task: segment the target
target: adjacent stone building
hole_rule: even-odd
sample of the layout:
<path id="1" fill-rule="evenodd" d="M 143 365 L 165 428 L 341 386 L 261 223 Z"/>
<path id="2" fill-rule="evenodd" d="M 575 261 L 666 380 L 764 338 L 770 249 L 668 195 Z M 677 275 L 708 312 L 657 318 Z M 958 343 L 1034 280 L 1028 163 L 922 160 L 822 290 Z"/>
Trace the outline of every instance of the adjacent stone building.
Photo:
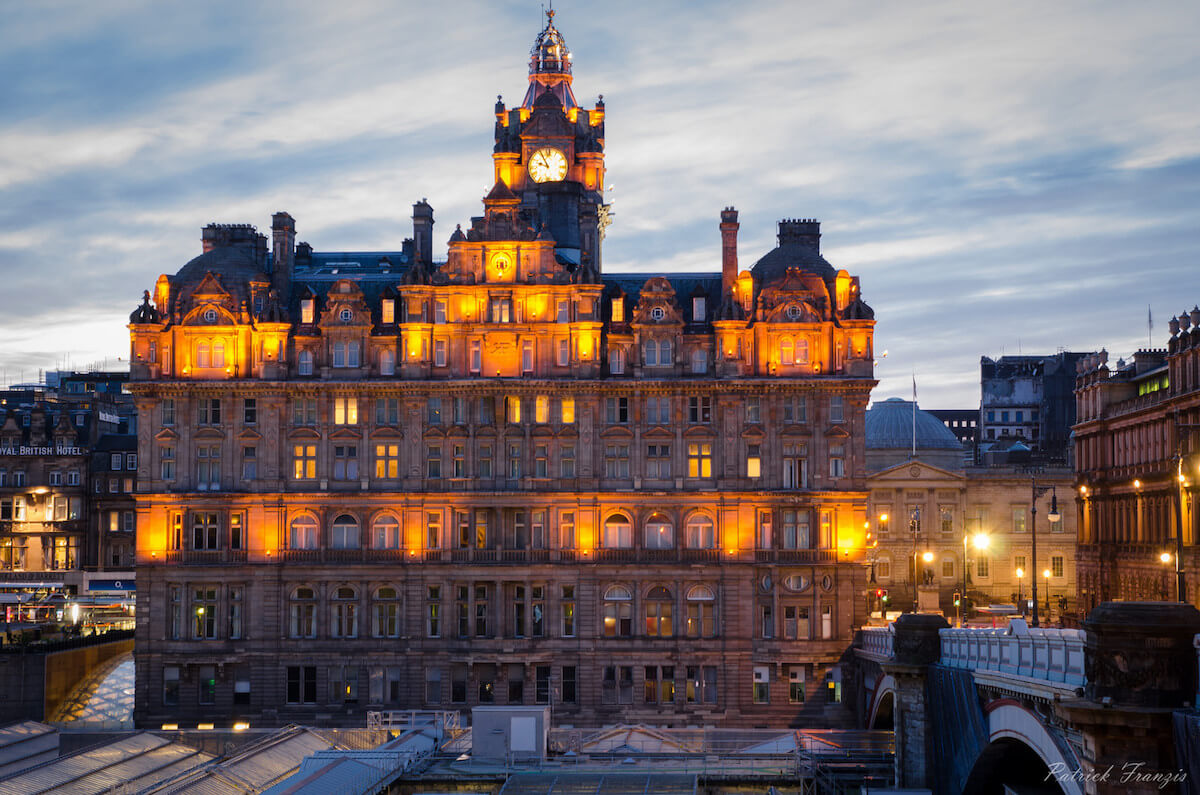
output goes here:
<path id="1" fill-rule="evenodd" d="M 1077 507 L 1079 518 L 1080 603 L 1086 610 L 1108 600 L 1176 600 L 1197 604 L 1197 527 L 1196 495 L 1200 449 L 1200 310 L 1194 309 L 1171 320 L 1167 349 L 1139 350 L 1130 361 L 1120 360 L 1110 367 L 1106 350 L 1079 362 L 1076 395 L 1079 422 L 1074 429 L 1076 441 Z M 1177 592 L 1176 555 L 1181 546 L 1180 567 L 1185 574 L 1184 593 Z"/>
<path id="2" fill-rule="evenodd" d="M 981 396 L 977 459 L 984 464 L 990 451 L 997 454 L 995 462 L 1004 463 L 1010 445 L 1019 444 L 1020 458 L 1051 466 L 1070 466 L 1070 429 L 1075 424 L 1074 375 L 1076 362 L 1088 354 L 1061 351 L 1053 355 L 1032 355 L 1002 356 L 994 360 L 988 357 L 981 357 Z"/>
<path id="3" fill-rule="evenodd" d="M 423 200 L 413 207 L 413 238 L 391 252 L 320 252 L 297 240 L 295 219 L 275 213 L 270 241 L 249 225 L 208 225 L 200 256 L 157 282 L 130 319 L 133 391 L 139 411 L 137 523 L 137 722 L 361 723 L 372 708 L 464 709 L 482 703 L 552 703 L 556 722 L 826 726 L 825 693 L 837 693 L 834 668 L 864 615 L 867 503 L 863 419 L 872 380 L 873 314 L 856 279 L 821 257 L 819 224 L 811 219 L 780 222 L 779 245 L 746 271 L 738 267 L 738 211 L 722 210 L 712 273 L 603 273 L 605 106 L 581 107 L 573 95 L 571 60 L 551 15 L 533 47 L 527 96 L 518 107 L 496 103 L 493 181 L 482 215 L 450 235 L 446 262 L 433 262 L 433 209 Z"/>
<path id="4" fill-rule="evenodd" d="M 1070 508 L 1074 483 L 1071 469 L 1019 466 L 963 467 L 960 442 L 952 431 L 930 413 L 915 408 L 916 456 L 912 455 L 913 402 L 894 398 L 874 403 L 866 415 L 869 509 L 872 528 L 872 592 L 886 588 L 890 604 L 875 600 L 871 609 L 912 610 L 916 600 L 916 583 L 936 587 L 943 612 L 954 617 L 953 593 L 967 593 L 976 605 L 1025 602 L 1031 597 L 1031 577 L 1038 576 L 1039 610 L 1043 619 L 1073 610 L 1075 591 L 1075 519 Z M 1048 521 L 1053 496 L 1058 498 L 1060 522 Z M 1038 496 L 1035 528 L 1033 509 L 1033 485 L 1051 490 Z M 1031 533 L 1037 532 L 1037 560 L 1033 559 Z"/>

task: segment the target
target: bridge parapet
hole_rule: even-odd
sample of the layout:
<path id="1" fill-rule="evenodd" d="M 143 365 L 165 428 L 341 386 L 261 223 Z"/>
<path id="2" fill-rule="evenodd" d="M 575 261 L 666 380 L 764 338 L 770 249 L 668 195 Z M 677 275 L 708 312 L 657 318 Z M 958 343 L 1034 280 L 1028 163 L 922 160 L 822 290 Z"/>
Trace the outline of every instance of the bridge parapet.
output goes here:
<path id="1" fill-rule="evenodd" d="M 1014 620 L 1006 629 L 943 629 L 939 632 L 941 643 L 940 663 L 945 666 L 976 671 L 987 671 L 1078 688 L 1084 687 L 1087 682 L 1085 670 L 1085 631 L 1075 629 L 1029 628 L 1023 620 Z"/>
<path id="2" fill-rule="evenodd" d="M 880 658 L 892 658 L 894 654 L 894 638 L 893 623 L 883 627 L 864 627 L 861 631 L 862 643 L 861 647 L 862 651 Z M 1200 651 L 1200 636 L 1198 636 L 1198 651 Z"/>

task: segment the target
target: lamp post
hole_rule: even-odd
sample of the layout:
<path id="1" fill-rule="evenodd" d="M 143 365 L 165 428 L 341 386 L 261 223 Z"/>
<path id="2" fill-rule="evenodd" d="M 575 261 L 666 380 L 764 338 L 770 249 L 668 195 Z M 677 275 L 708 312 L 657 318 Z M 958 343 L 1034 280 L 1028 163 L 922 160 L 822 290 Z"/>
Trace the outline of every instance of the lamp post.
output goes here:
<path id="1" fill-rule="evenodd" d="M 1018 583 L 1018 605 L 1021 615 L 1024 615 L 1025 606 L 1024 605 L 1023 600 L 1022 579 L 1024 575 L 1024 570 L 1021 568 L 1016 568 L 1015 573 Z"/>
<path id="2" fill-rule="evenodd" d="M 1174 562 L 1177 587 L 1178 588 L 1182 580 L 1182 573 L 1180 565 L 1180 559 L 1178 554 L 1173 554 L 1169 552 L 1163 552 L 1160 556 L 1160 561 L 1165 565 Z M 1177 591 L 1177 601 L 1184 601 L 1182 597 Z M 1164 588 L 1164 601 L 1167 595 L 1166 588 Z"/>
<path id="3" fill-rule="evenodd" d="M 920 507 L 915 507 L 910 516 L 910 531 L 912 535 L 913 543 L 913 564 L 912 579 L 914 591 L 914 613 L 919 610 L 918 581 L 918 549 L 920 529 Z"/>
<path id="4" fill-rule="evenodd" d="M 1034 573 L 1031 577 L 1032 627 L 1039 627 L 1038 599 L 1036 583 L 1036 539 L 1037 527 L 1036 523 L 1037 499 L 1048 491 L 1052 492 L 1052 500 L 1050 510 L 1047 515 L 1048 521 L 1052 523 L 1056 522 L 1061 518 L 1057 508 L 1056 491 L 1053 486 L 1038 487 L 1035 479 L 1031 477 L 1031 551 L 1030 570 Z"/>
<path id="5" fill-rule="evenodd" d="M 1051 574 L 1051 570 L 1047 568 L 1043 572 L 1046 583 L 1046 617 L 1049 621 L 1051 614 L 1051 601 L 1050 586 L 1049 582 Z"/>

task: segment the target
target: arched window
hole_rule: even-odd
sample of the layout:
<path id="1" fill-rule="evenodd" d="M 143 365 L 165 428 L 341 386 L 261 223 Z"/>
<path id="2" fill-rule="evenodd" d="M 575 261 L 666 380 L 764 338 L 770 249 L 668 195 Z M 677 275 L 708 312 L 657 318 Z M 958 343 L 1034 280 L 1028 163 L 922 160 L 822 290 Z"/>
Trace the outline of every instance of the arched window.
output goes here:
<path id="1" fill-rule="evenodd" d="M 673 633 L 673 602 L 671 594 L 665 587 L 659 586 L 652 589 L 647 593 L 644 603 L 645 615 L 646 635 L 652 637 L 671 637 Z"/>
<path id="2" fill-rule="evenodd" d="M 714 526 L 712 520 L 704 514 L 694 514 L 687 522 L 687 545 L 689 549 L 714 549 L 716 545 Z"/>
<path id="3" fill-rule="evenodd" d="M 794 360 L 795 352 L 793 340 L 789 337 L 783 337 L 780 343 L 780 360 L 782 365 L 790 365 L 794 364 Z"/>
<path id="4" fill-rule="evenodd" d="M 377 549 L 401 549 L 401 542 L 400 524 L 394 515 L 384 514 L 376 518 L 372 526 L 372 548 Z"/>
<path id="5" fill-rule="evenodd" d="M 359 525 L 356 518 L 346 514 L 338 516 L 334 521 L 332 527 L 330 548 L 335 549 L 359 549 Z"/>
<path id="6" fill-rule="evenodd" d="M 394 375 L 395 371 L 395 353 L 391 350 L 383 350 L 380 355 L 380 371 L 381 375 Z"/>
<path id="7" fill-rule="evenodd" d="M 313 375 L 313 353 L 309 350 L 301 350 L 298 355 L 298 375 Z"/>
<path id="8" fill-rule="evenodd" d="M 400 636 L 400 622 L 401 608 L 399 591 L 394 587 L 386 586 L 376 589 L 374 596 L 374 606 L 372 626 L 372 636 L 377 637 L 395 638 Z"/>
<path id="9" fill-rule="evenodd" d="M 686 595 L 686 633 L 689 638 L 710 637 L 716 637 L 715 606 L 715 592 L 707 585 L 696 585 L 689 589 Z"/>
<path id="10" fill-rule="evenodd" d="M 673 526 L 668 518 L 660 514 L 654 514 L 646 523 L 644 545 L 646 549 L 670 549 L 675 547 L 674 541 Z"/>
<path id="11" fill-rule="evenodd" d="M 319 548 L 318 535 L 319 527 L 316 518 L 306 514 L 295 517 L 291 522 L 288 543 L 289 549 L 315 549 Z"/>
<path id="12" fill-rule="evenodd" d="M 691 370 L 692 374 L 703 374 L 707 372 L 707 354 L 705 350 L 701 349 L 697 349 L 692 352 L 691 361 Z"/>
<path id="13" fill-rule="evenodd" d="M 214 340 L 212 354 L 212 367 L 225 367 L 225 346 L 223 340 Z"/>
<path id="14" fill-rule="evenodd" d="M 196 353 L 196 367 L 205 368 L 211 366 L 210 349 L 210 344 L 206 341 L 201 341 L 197 344 Z"/>
<path id="15" fill-rule="evenodd" d="M 605 521 L 602 543 L 603 548 L 620 549 L 632 548 L 631 525 L 629 519 L 623 514 L 618 513 L 611 516 Z"/>
<path id="16" fill-rule="evenodd" d="M 632 594 L 627 587 L 619 585 L 612 585 L 605 591 L 603 605 L 603 633 L 605 637 L 632 637 Z"/>
<path id="17" fill-rule="evenodd" d="M 807 364 L 809 357 L 809 347 L 807 339 L 798 339 L 796 343 L 795 355 L 794 360 L 796 364 Z"/>
<path id="18" fill-rule="evenodd" d="M 292 591 L 289 601 L 289 636 L 293 638 L 316 638 L 315 616 L 316 596 L 314 589 L 308 586 L 299 586 Z"/>
<path id="19" fill-rule="evenodd" d="M 673 364 L 672 343 L 669 339 L 663 339 L 659 341 L 658 362 L 660 366 L 668 366 Z"/>
<path id="20" fill-rule="evenodd" d="M 357 592 L 354 588 L 347 586 L 342 586 L 335 589 L 332 600 L 331 611 L 331 635 L 335 638 L 357 638 Z"/>

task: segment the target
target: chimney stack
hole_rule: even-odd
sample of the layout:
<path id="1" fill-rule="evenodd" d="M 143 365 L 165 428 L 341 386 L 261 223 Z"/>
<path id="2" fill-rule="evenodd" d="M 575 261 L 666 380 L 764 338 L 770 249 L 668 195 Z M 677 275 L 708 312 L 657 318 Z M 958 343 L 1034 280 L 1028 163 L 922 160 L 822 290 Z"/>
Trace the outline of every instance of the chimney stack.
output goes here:
<path id="1" fill-rule="evenodd" d="M 413 205 L 413 235 L 415 250 L 418 261 L 428 266 L 432 264 L 432 236 L 434 221 L 432 208 L 428 203 L 424 198 Z"/>
<path id="2" fill-rule="evenodd" d="M 286 303 L 291 284 L 293 270 L 296 233 L 294 219 L 286 212 L 277 212 L 272 217 L 272 286 L 278 292 L 280 300 Z"/>
<path id="3" fill-rule="evenodd" d="M 738 212 L 732 206 L 724 209 L 721 213 L 721 219 L 720 228 L 722 240 L 722 296 L 733 295 L 738 273 L 737 242 L 737 236 L 740 224 L 738 222 Z"/>

